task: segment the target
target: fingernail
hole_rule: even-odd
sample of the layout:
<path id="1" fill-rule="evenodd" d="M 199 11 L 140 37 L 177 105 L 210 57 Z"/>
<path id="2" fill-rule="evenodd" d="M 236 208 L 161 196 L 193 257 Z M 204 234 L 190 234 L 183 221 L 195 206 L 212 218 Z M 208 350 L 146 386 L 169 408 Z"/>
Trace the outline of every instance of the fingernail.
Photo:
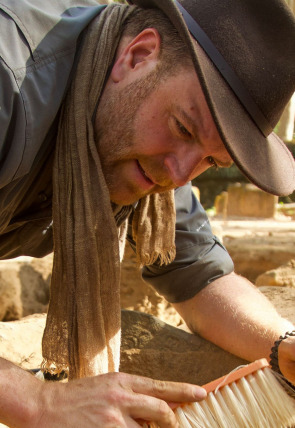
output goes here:
<path id="1" fill-rule="evenodd" d="M 207 393 L 205 389 L 201 387 L 196 387 L 194 390 L 194 395 L 197 400 L 202 400 L 206 398 L 207 397 Z"/>

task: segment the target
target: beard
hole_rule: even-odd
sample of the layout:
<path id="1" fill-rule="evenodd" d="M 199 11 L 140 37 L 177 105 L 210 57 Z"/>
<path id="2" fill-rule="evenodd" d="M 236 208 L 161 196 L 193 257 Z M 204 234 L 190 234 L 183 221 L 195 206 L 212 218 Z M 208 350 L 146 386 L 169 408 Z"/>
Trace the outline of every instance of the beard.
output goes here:
<path id="1" fill-rule="evenodd" d="M 106 87 L 99 102 L 96 114 L 94 129 L 94 135 L 97 148 L 100 157 L 102 169 L 109 192 L 111 201 L 120 205 L 125 205 L 133 203 L 145 195 L 133 182 L 125 183 L 125 188 L 120 176 L 121 168 L 129 160 L 139 156 L 136 155 L 135 139 L 135 133 L 136 113 L 141 105 L 152 92 L 155 91 L 160 81 L 163 82 L 162 74 L 160 69 L 156 69 L 143 78 L 138 80 L 133 83 L 128 85 L 122 90 L 112 86 Z M 144 161 L 149 164 L 149 169 L 157 172 L 159 177 L 159 165 L 153 165 L 149 159 Z"/>

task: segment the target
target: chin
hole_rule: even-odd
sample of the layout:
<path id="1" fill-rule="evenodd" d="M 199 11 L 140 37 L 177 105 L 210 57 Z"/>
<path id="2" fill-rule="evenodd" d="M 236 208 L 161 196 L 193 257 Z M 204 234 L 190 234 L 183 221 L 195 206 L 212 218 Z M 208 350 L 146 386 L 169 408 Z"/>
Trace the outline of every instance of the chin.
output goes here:
<path id="1" fill-rule="evenodd" d="M 129 205 L 133 204 L 139 200 L 141 198 L 139 197 L 132 196 L 130 195 L 116 194 L 110 195 L 111 202 L 116 204 L 119 205 Z"/>

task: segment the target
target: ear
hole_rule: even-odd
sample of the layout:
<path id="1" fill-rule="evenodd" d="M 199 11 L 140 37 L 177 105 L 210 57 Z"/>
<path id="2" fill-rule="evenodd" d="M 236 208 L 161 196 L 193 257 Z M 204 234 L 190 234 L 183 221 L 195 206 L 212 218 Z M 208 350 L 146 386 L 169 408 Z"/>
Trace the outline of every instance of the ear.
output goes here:
<path id="1" fill-rule="evenodd" d="M 161 41 L 160 36 L 157 30 L 153 28 L 149 28 L 144 30 L 140 33 L 119 51 L 119 54 L 112 69 L 110 76 L 113 82 L 117 83 L 126 78 L 129 78 L 130 74 L 139 73 L 150 70 L 156 65 L 159 57 Z"/>

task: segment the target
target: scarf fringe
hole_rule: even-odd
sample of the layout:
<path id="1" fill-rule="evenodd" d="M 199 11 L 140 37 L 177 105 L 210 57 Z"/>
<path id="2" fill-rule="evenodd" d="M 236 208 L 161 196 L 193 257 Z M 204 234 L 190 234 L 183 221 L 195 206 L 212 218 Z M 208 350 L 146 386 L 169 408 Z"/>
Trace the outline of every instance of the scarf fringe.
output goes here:
<path id="1" fill-rule="evenodd" d="M 69 372 L 69 366 L 62 364 L 56 363 L 55 361 L 46 359 L 44 358 L 41 364 L 41 371 L 44 373 L 49 373 L 52 375 L 59 375 L 63 372 L 65 372 L 68 376 Z"/>
<path id="2" fill-rule="evenodd" d="M 170 264 L 174 259 L 176 255 L 176 250 L 175 246 L 169 249 L 164 249 L 161 251 L 153 251 L 151 254 L 147 253 L 141 254 L 137 254 L 137 263 L 138 263 L 140 267 L 151 265 L 157 262 L 159 266 L 166 265 Z"/>

